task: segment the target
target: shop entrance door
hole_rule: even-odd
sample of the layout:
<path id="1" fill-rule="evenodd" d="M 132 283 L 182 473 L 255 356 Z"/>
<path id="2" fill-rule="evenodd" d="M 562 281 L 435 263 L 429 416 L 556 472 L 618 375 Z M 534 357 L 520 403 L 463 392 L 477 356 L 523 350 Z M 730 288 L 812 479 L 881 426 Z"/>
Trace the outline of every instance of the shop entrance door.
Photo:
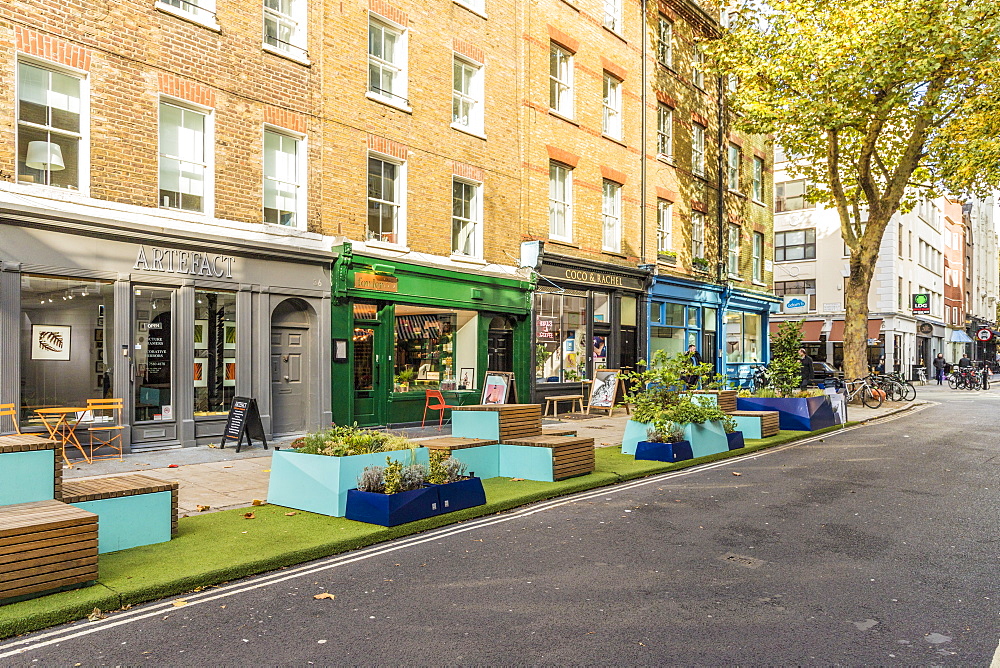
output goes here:
<path id="1" fill-rule="evenodd" d="M 271 331 L 271 430 L 273 435 L 301 433 L 305 431 L 311 396 L 310 383 L 313 376 L 310 365 L 311 321 L 309 305 L 297 299 L 290 299 L 279 305 L 272 314 Z"/>
<path id="2" fill-rule="evenodd" d="M 177 441 L 178 437 L 174 409 L 174 351 L 173 310 L 175 291 L 171 289 L 138 286 L 133 289 L 132 309 L 133 317 L 132 384 L 134 425 L 132 435 L 132 450 L 161 447 Z"/>
<path id="3" fill-rule="evenodd" d="M 488 333 L 488 370 L 513 372 L 513 330 L 510 321 L 506 318 L 498 316 L 492 319 Z"/>
<path id="4" fill-rule="evenodd" d="M 620 339 L 620 347 L 618 367 L 624 371 L 634 371 L 637 360 L 637 343 L 636 328 L 623 326 L 621 330 Z"/>
<path id="5" fill-rule="evenodd" d="M 373 302 L 356 302 L 354 306 L 354 326 L 352 338 L 354 387 L 353 386 L 354 420 L 360 426 L 382 425 L 386 423 L 388 403 L 388 388 L 382 373 L 392 371 L 392 363 L 385 352 L 389 348 L 384 339 L 392 333 L 383 323 L 387 307 Z"/>

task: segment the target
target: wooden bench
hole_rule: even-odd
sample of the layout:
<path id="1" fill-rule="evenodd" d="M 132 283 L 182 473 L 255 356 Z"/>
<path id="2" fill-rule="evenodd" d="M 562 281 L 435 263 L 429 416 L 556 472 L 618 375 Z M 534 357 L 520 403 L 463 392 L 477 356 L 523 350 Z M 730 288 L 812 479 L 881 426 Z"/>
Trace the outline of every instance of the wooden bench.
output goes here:
<path id="1" fill-rule="evenodd" d="M 178 502 L 178 483 L 163 481 L 137 473 L 107 477 L 67 481 L 63 484 L 61 501 L 95 514 L 100 518 L 99 551 L 103 553 L 167 541 L 177 534 Z"/>
<path id="2" fill-rule="evenodd" d="M 727 412 L 737 420 L 737 429 L 744 432 L 745 438 L 758 439 L 771 437 L 778 434 L 780 430 L 780 413 L 776 411 L 757 411 L 736 410 Z"/>
<path id="3" fill-rule="evenodd" d="M 0 602 L 10 602 L 95 581 L 98 576 L 98 517 L 94 514 L 54 500 L 44 500 L 0 507 Z"/>
<path id="4" fill-rule="evenodd" d="M 574 412 L 576 403 L 579 403 L 579 412 L 584 413 L 583 394 L 568 394 L 566 395 L 554 395 L 545 397 L 545 406 L 544 415 L 547 416 L 551 414 L 554 416 L 558 416 L 558 403 L 561 401 L 571 401 L 570 412 Z"/>
<path id="5" fill-rule="evenodd" d="M 24 434 L 0 436 L 0 506 L 35 501 L 58 499 L 61 490 L 63 471 L 62 462 L 57 454 L 57 445 L 55 441 L 35 435 Z"/>
<path id="6" fill-rule="evenodd" d="M 471 448 L 497 444 L 496 440 L 481 439 L 454 437 L 438 437 L 415 442 L 420 446 L 425 447 L 431 450 L 439 450 L 444 451 L 449 455 L 455 450 Z"/>
<path id="7" fill-rule="evenodd" d="M 542 427 L 542 435 L 555 436 L 577 436 L 577 430 L 573 429 L 568 429 L 557 427 Z"/>
<path id="8" fill-rule="evenodd" d="M 738 392 L 735 390 L 694 390 L 692 394 L 709 394 L 716 395 L 717 404 L 718 408 L 724 412 L 730 413 L 737 410 L 737 404 Z"/>
<path id="9" fill-rule="evenodd" d="M 452 435 L 460 437 L 494 439 L 505 443 L 510 439 L 541 434 L 541 404 L 494 404 L 486 405 L 452 406 Z"/>
<path id="10" fill-rule="evenodd" d="M 595 470 L 595 458 L 594 439 L 577 437 L 544 435 L 504 440 L 504 445 L 513 445 L 548 448 L 552 450 L 553 480 L 560 480 L 575 476 L 588 474 Z"/>

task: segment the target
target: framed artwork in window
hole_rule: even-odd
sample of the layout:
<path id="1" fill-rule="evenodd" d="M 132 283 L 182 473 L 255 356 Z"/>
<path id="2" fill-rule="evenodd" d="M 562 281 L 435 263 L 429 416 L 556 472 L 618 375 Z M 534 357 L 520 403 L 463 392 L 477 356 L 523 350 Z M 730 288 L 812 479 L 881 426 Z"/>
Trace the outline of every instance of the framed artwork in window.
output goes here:
<path id="1" fill-rule="evenodd" d="M 208 345 L 208 320 L 194 320 L 194 349 L 207 349 Z"/>
<path id="2" fill-rule="evenodd" d="M 71 327 L 56 325 L 32 325 L 31 360 L 67 361 L 70 359 Z"/>
<path id="3" fill-rule="evenodd" d="M 236 349 L 236 323 L 226 322 L 224 324 L 224 349 Z"/>
<path id="4" fill-rule="evenodd" d="M 193 387 L 207 387 L 207 372 L 208 358 L 194 358 L 193 379 Z"/>

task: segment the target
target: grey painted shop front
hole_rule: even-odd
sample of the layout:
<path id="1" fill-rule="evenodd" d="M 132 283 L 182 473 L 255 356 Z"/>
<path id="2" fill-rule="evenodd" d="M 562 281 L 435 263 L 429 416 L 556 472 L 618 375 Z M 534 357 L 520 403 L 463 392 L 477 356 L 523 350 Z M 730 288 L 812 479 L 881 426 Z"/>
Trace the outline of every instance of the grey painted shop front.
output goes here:
<path id="1" fill-rule="evenodd" d="M 88 399 L 122 397 L 125 450 L 218 443 L 234 396 L 256 398 L 267 435 L 297 434 L 330 423 L 330 253 L 319 247 L 304 249 L 287 244 L 178 232 L 158 227 L 0 212 L 0 403 L 16 404 L 21 431 L 42 431 L 37 408 L 85 406 Z M 0 433 L 10 432 L 11 424 L 0 421 Z M 86 437 L 84 421 L 77 433 Z"/>

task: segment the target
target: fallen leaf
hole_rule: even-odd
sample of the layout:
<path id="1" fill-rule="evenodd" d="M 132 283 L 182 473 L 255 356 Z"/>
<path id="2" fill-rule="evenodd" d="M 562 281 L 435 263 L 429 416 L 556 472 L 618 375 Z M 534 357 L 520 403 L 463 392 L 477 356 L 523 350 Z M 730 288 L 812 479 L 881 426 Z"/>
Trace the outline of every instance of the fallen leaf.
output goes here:
<path id="1" fill-rule="evenodd" d="M 297 515 L 297 512 L 296 512 L 292 511 L 294 512 L 288 512 L 284 514 L 287 516 L 293 516 Z"/>
<path id="2" fill-rule="evenodd" d="M 263 472 L 268 472 L 272 471 L 269 469 L 265 469 L 267 470 L 263 470 Z"/>
<path id="3" fill-rule="evenodd" d="M 732 475 L 735 476 L 740 476 L 743 474 L 739 472 L 732 472 Z"/>
<path id="4" fill-rule="evenodd" d="M 181 607 L 186 605 L 189 603 L 185 600 L 181 599 L 172 602 L 173 607 Z"/>
<path id="5" fill-rule="evenodd" d="M 265 505 L 265 501 L 259 499 L 255 499 L 251 502 L 253 506 L 260 506 Z"/>
<path id="6" fill-rule="evenodd" d="M 196 508 L 198 512 L 203 512 L 208 510 L 212 507 L 208 505 L 197 505 Z"/>
<path id="7" fill-rule="evenodd" d="M 92 612 L 88 616 L 88 620 L 93 621 L 97 621 L 97 620 L 106 618 L 106 615 L 102 612 L 100 608 L 95 607 Z"/>
<path id="8" fill-rule="evenodd" d="M 513 478 L 510 480 L 515 481 L 523 481 L 526 479 L 522 478 Z"/>
<path id="9" fill-rule="evenodd" d="M 171 464 L 166 467 L 168 468 L 179 468 L 179 465 L 175 464 Z"/>
<path id="10" fill-rule="evenodd" d="M 320 594 L 314 595 L 313 598 L 318 600 L 327 599 L 331 599 L 331 600 L 335 599 L 335 595 L 328 592 L 325 592 Z"/>
<path id="11" fill-rule="evenodd" d="M 230 465 L 229 466 L 225 466 L 222 468 L 232 468 L 232 466 Z"/>
<path id="12" fill-rule="evenodd" d="M 246 519 L 255 519 L 255 514 L 252 512 L 248 512 L 243 514 L 243 518 Z"/>

